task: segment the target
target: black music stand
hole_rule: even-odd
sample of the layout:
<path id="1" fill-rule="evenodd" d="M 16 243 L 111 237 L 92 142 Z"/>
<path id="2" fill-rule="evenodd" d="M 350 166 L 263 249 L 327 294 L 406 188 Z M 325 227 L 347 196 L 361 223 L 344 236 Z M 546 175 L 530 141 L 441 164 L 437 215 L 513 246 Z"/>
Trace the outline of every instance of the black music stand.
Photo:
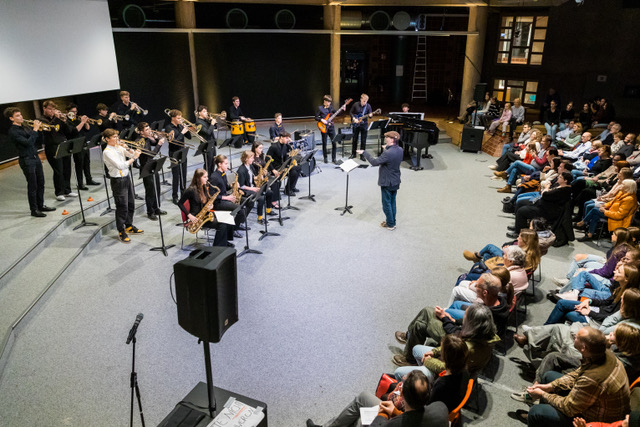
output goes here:
<path id="1" fill-rule="evenodd" d="M 287 194 L 287 206 L 284 207 L 280 206 L 281 207 L 280 211 L 285 210 L 293 209 L 294 210 L 300 210 L 300 209 L 296 207 L 291 205 L 290 200 L 291 202 L 291 194 L 293 190 L 289 184 L 289 191 L 286 191 L 286 185 L 284 188 Z M 290 158 L 289 163 L 294 159 Z M 291 172 L 291 171 L 292 170 L 289 170 L 288 176 Z M 280 179 L 282 185 L 282 178 L 281 180 Z M 290 176 L 287 178 L 290 179 Z M 288 217 L 285 218 L 288 219 Z"/>
<path id="2" fill-rule="evenodd" d="M 259 237 L 259 241 L 266 237 L 271 236 L 279 236 L 281 235 L 278 233 L 268 231 L 268 222 L 269 224 L 268 216 L 266 212 L 267 207 L 266 204 L 266 199 L 265 202 L 265 208 L 264 206 L 265 211 L 263 216 L 264 230 L 259 231 L 262 235 Z M 277 178 L 274 176 L 271 180 L 267 180 L 267 181 L 261 188 L 260 193 L 265 193 L 267 188 L 271 188 L 271 187 Z M 278 208 L 279 212 L 282 209 Z M 270 208 L 274 209 L 272 206 Z M 281 215 L 281 213 L 278 214 Z"/>
<path id="3" fill-rule="evenodd" d="M 231 171 L 233 169 L 232 164 L 232 160 L 231 145 L 236 145 L 238 140 L 243 139 L 245 135 L 235 135 L 230 138 L 226 139 L 220 146 L 219 148 L 221 149 L 228 146 L 229 148 L 229 157 L 228 155 L 229 163 L 229 167 Z"/>
<path id="4" fill-rule="evenodd" d="M 333 142 L 337 144 L 341 144 L 341 158 L 344 158 L 344 145 L 346 141 L 348 141 L 352 140 L 353 135 L 351 134 L 345 134 L 339 133 L 334 136 L 332 143 Z M 336 166 L 337 169 L 340 166 Z"/>
<path id="5" fill-rule="evenodd" d="M 208 156 L 209 150 L 210 152 L 211 146 L 210 148 L 211 142 L 209 141 L 204 141 L 206 142 L 201 142 L 197 149 L 195 155 L 194 153 L 194 157 L 201 155 L 203 156 L 204 164 L 204 168 L 208 173 L 212 172 L 209 169 Z"/>
<path id="6" fill-rule="evenodd" d="M 84 137 L 80 137 L 74 139 L 63 141 L 57 147 L 55 159 L 59 159 L 80 153 L 84 150 Z M 71 162 L 72 170 L 72 174 L 76 176 L 76 181 L 78 194 L 78 198 L 80 205 L 82 219 L 79 225 L 75 226 L 72 230 L 76 230 L 84 226 L 97 226 L 97 223 L 87 222 L 85 216 L 82 202 L 82 198 L 78 176 L 75 172 L 75 162 Z"/>
<path id="7" fill-rule="evenodd" d="M 379 156 L 382 152 L 382 146 L 383 132 L 386 128 L 388 124 L 390 121 L 390 119 L 380 119 L 378 120 L 370 123 L 370 127 L 369 130 L 374 130 L 379 129 L 380 131 L 378 135 L 378 154 Z"/>
<path id="8" fill-rule="evenodd" d="M 346 186 L 345 199 L 345 203 L 344 207 L 338 207 L 334 210 L 342 210 L 341 217 L 347 212 L 351 214 L 354 213 L 350 210 L 354 207 L 348 203 L 349 187 L 349 178 L 350 172 L 355 169 L 368 167 L 368 165 L 359 163 L 354 160 L 353 164 L 349 164 L 344 167 L 341 164 L 340 168 L 346 172 Z M 349 162 L 343 162 L 343 164 L 347 164 Z"/>
<path id="9" fill-rule="evenodd" d="M 262 252 L 254 249 L 250 249 L 249 242 L 248 234 L 249 228 L 247 222 L 248 213 L 247 210 L 247 204 L 255 200 L 262 195 L 262 187 L 258 192 L 254 193 L 242 200 L 240 204 L 237 208 L 233 210 L 231 215 L 235 217 L 240 210 L 243 210 L 245 215 L 244 223 L 245 225 L 245 232 L 246 244 L 243 251 L 242 251 L 237 255 L 237 259 L 238 258 L 248 253 L 255 254 L 262 254 Z"/>
<path id="10" fill-rule="evenodd" d="M 157 174 L 162 169 L 163 165 L 167 158 L 168 157 L 159 157 L 161 158 L 148 160 L 146 164 L 143 167 L 140 172 L 140 178 L 144 179 L 149 176 L 152 176 L 153 180 L 154 193 L 158 196 L 156 181 L 158 179 Z M 160 230 L 161 238 L 161 246 L 151 248 L 150 251 L 162 251 L 163 255 L 168 257 L 167 250 L 175 246 L 174 244 L 166 245 L 165 244 L 162 223 L 162 215 L 158 215 L 159 226 Z"/>
<path id="11" fill-rule="evenodd" d="M 300 197 L 299 199 L 307 199 L 316 202 L 315 197 L 315 195 L 311 194 L 311 176 L 313 171 L 311 167 L 310 159 L 313 158 L 318 150 L 316 149 L 315 149 L 305 155 L 300 164 L 304 164 L 305 162 L 309 163 L 309 167 L 308 188 L 308 194 L 309 195 Z"/>
<path id="12" fill-rule="evenodd" d="M 272 181 L 279 183 L 277 195 L 278 197 L 278 203 L 279 207 L 278 212 L 278 221 L 281 226 L 283 226 L 283 221 L 290 219 L 291 218 L 287 216 L 283 217 L 282 212 L 284 209 L 282 205 L 281 195 L 280 194 L 280 190 L 282 186 L 284 171 L 288 166 L 288 165 L 292 160 L 292 158 L 288 158 L 285 162 L 281 167 L 282 172 Z"/>
<path id="13" fill-rule="evenodd" d="M 179 183 L 180 195 L 184 192 L 185 187 L 185 183 L 183 181 L 182 164 L 187 162 L 188 147 L 184 147 L 174 152 L 171 156 L 175 161 L 173 162 L 171 167 L 173 172 L 174 174 L 176 169 L 178 174 L 179 179 Z M 172 168 L 176 168 L 175 170 Z"/>

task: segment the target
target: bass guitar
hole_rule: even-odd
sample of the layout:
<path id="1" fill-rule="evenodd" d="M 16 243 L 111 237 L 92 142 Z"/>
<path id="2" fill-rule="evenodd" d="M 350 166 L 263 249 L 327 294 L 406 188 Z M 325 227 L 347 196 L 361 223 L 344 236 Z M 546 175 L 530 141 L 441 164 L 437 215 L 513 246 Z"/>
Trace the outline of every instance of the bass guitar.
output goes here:
<path id="1" fill-rule="evenodd" d="M 350 103 L 351 103 L 353 99 L 349 98 L 344 101 L 346 102 L 332 115 L 328 114 L 327 114 L 325 118 L 324 118 L 327 123 L 326 124 L 321 121 L 316 122 L 319 129 L 323 134 L 327 132 L 327 129 L 329 125 L 337 115 L 340 111 L 346 110 L 346 106 Z"/>
<path id="2" fill-rule="evenodd" d="M 365 115 L 366 116 L 371 115 L 371 116 L 379 114 L 381 114 L 381 109 L 378 109 L 368 114 L 358 114 L 352 122 L 353 125 L 356 125 L 361 123 Z"/>

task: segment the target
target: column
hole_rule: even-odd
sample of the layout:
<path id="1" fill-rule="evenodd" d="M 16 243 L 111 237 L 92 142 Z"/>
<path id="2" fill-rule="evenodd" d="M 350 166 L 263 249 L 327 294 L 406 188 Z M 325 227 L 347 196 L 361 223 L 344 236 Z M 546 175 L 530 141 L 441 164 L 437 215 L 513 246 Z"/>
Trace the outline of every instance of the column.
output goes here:
<path id="1" fill-rule="evenodd" d="M 332 31 L 330 38 L 330 93 L 334 101 L 335 102 L 340 103 L 340 72 L 341 42 L 339 33 L 341 21 L 341 10 L 340 6 L 326 5 L 324 7 L 324 28 Z"/>
<path id="2" fill-rule="evenodd" d="M 467 35 L 466 52 L 466 56 L 464 64 L 463 79 L 461 93 L 460 115 L 463 112 L 467 104 L 472 100 L 474 91 L 475 85 L 481 81 L 481 74 L 483 62 L 487 22 L 488 8 L 484 6 L 470 6 L 469 10 L 468 31 L 478 32 L 478 35 Z"/>

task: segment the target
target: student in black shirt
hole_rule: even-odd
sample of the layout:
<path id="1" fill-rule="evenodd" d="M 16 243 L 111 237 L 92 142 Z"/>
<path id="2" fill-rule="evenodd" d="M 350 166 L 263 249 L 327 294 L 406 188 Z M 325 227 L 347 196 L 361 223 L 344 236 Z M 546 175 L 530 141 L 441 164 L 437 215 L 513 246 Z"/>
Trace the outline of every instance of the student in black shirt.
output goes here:
<path id="1" fill-rule="evenodd" d="M 269 128 L 269 132 L 270 138 L 273 141 L 277 140 L 280 134 L 286 131 L 282 122 L 282 114 L 278 112 L 274 115 L 275 123 Z"/>
<path id="2" fill-rule="evenodd" d="M 209 115 L 207 106 L 199 105 L 196 111 L 197 114 L 195 124 L 202 126 L 198 134 L 202 137 L 209 143 L 207 154 L 207 161 L 203 168 L 210 172 L 214 169 L 214 159 L 216 155 L 216 139 L 214 134 L 216 126 L 215 125 L 215 118 Z"/>
<path id="3" fill-rule="evenodd" d="M 241 158 L 242 165 L 237 170 L 239 188 L 248 196 L 252 193 L 256 193 L 261 189 L 255 185 L 255 171 L 257 170 L 252 167 L 255 159 L 255 155 L 253 151 L 246 150 L 242 153 Z M 266 213 L 269 215 L 276 215 L 271 211 L 273 192 L 268 188 L 257 200 L 257 209 L 258 221 L 261 225 L 263 222 L 263 211 L 266 199 L 267 206 Z"/>
<path id="4" fill-rule="evenodd" d="M 290 135 L 287 131 L 279 135 L 278 143 L 272 143 L 267 152 L 267 156 L 271 156 L 273 160 L 269 167 L 270 172 L 277 176 L 282 172 L 281 168 L 289 157 L 289 154 L 292 149 L 291 145 L 289 144 L 291 140 Z M 295 192 L 300 191 L 295 187 L 300 173 L 300 166 L 295 165 L 290 169 L 288 176 L 288 180 L 285 189 L 285 194 L 295 198 Z M 279 186 L 276 193 L 279 201 Z"/>
<path id="5" fill-rule="evenodd" d="M 158 202 L 156 191 L 160 188 L 160 182 L 158 174 L 153 174 L 143 178 L 143 183 L 145 190 L 145 201 L 148 218 L 154 221 L 158 219 L 156 215 L 164 215 L 168 212 L 159 209 Z M 144 151 L 158 153 L 163 145 L 166 141 L 164 137 L 157 139 L 154 136 L 148 123 L 144 122 L 140 122 L 136 127 L 136 131 L 144 141 Z M 141 171 L 152 158 L 151 156 L 144 154 L 139 157 Z M 155 187 L 154 184 L 154 176 L 155 178 Z"/>
<path id="6" fill-rule="evenodd" d="M 135 103 L 130 102 L 130 95 L 128 91 L 120 91 L 119 93 L 120 101 L 116 102 L 112 107 L 112 111 L 119 115 L 124 116 L 128 115 L 130 117 L 122 121 L 123 122 L 118 122 L 117 129 L 120 130 L 136 124 L 139 122 L 139 117 L 142 112 L 139 106 Z"/>
<path id="7" fill-rule="evenodd" d="M 228 170 L 229 164 L 227 157 L 224 155 L 217 155 L 214 160 L 216 168 L 213 173 L 209 177 L 209 183 L 212 185 L 217 187 L 221 190 L 214 202 L 214 210 L 230 211 L 234 211 L 239 205 L 235 203 L 235 199 L 233 195 L 229 194 L 231 189 L 231 185 L 229 185 L 226 174 Z M 245 220 L 245 215 L 243 210 L 240 210 L 235 217 L 236 230 L 245 230 L 243 225 Z M 235 232 L 233 237 L 242 237 L 239 233 Z"/>
<path id="8" fill-rule="evenodd" d="M 99 183 L 93 181 L 91 174 L 90 163 L 90 156 L 88 150 L 83 150 L 82 152 L 73 154 L 73 158 L 75 166 L 75 171 L 78 187 L 82 190 L 89 190 L 84 186 L 83 174 L 86 179 L 87 184 L 96 185 Z M 69 118 L 71 130 L 71 138 L 76 138 L 83 137 L 87 142 L 90 129 L 90 125 L 88 122 L 88 115 L 78 116 L 78 109 L 76 104 L 69 104 L 66 108 L 67 115 Z"/>
<path id="9" fill-rule="evenodd" d="M 240 102 L 239 97 L 236 96 L 232 98 L 232 106 L 229 108 L 228 121 L 234 121 L 251 122 L 252 120 L 251 118 L 245 117 L 240 106 Z M 255 136 L 251 134 L 247 134 L 245 130 L 245 138 L 248 142 L 252 144 L 255 140 Z"/>
<path id="10" fill-rule="evenodd" d="M 173 109 L 169 111 L 170 122 L 165 128 L 165 132 L 169 133 L 173 131 L 173 143 L 170 143 L 169 148 L 169 156 L 173 157 L 176 152 L 181 149 L 180 144 L 184 144 L 186 138 L 191 140 L 191 135 L 189 132 L 187 127 L 182 124 L 182 112 L 179 110 Z M 182 192 L 186 184 L 187 168 L 186 161 L 176 166 L 171 167 L 172 175 L 172 200 L 174 204 L 177 204 L 179 191 Z"/>
<path id="11" fill-rule="evenodd" d="M 44 205 L 44 190 L 45 182 L 42 164 L 38 155 L 36 143 L 38 139 L 38 135 L 41 126 L 41 122 L 35 120 L 33 131 L 23 127 L 23 118 L 20 109 L 13 107 L 9 107 L 4 110 L 4 116 L 10 120 L 12 125 L 8 131 L 9 140 L 15 144 L 19 155 L 19 164 L 27 181 L 28 199 L 32 217 L 44 217 L 47 215 L 42 212 L 54 211 L 56 208 L 51 208 Z"/>
<path id="12" fill-rule="evenodd" d="M 355 157 L 357 148 L 358 137 L 361 137 L 360 150 L 366 150 L 366 141 L 368 133 L 368 119 L 373 116 L 372 108 L 368 103 L 369 98 L 368 95 L 363 93 L 360 98 L 360 102 L 354 103 L 350 111 L 353 129 L 352 152 L 350 158 Z"/>
<path id="13" fill-rule="evenodd" d="M 316 121 L 320 122 L 326 126 L 326 131 L 321 133 L 324 162 L 328 163 L 327 138 L 330 138 L 332 145 L 332 162 L 336 163 L 336 142 L 334 141 L 335 133 L 333 122 L 327 122 L 327 119 L 336 112 L 332 105 L 332 97 L 328 94 L 323 97 L 323 105 L 319 106 L 316 111 L 315 118 Z"/>

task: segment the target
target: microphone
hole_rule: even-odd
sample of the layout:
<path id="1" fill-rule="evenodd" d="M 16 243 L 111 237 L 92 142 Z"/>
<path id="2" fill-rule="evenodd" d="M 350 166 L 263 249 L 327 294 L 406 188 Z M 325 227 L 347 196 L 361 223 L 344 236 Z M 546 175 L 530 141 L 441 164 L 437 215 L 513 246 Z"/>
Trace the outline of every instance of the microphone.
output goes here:
<path id="1" fill-rule="evenodd" d="M 126 344 L 130 344 L 130 343 L 134 338 L 136 334 L 138 326 L 143 318 L 144 317 L 142 313 L 139 313 L 136 317 L 135 321 L 129 333 L 128 337 L 126 341 Z"/>

